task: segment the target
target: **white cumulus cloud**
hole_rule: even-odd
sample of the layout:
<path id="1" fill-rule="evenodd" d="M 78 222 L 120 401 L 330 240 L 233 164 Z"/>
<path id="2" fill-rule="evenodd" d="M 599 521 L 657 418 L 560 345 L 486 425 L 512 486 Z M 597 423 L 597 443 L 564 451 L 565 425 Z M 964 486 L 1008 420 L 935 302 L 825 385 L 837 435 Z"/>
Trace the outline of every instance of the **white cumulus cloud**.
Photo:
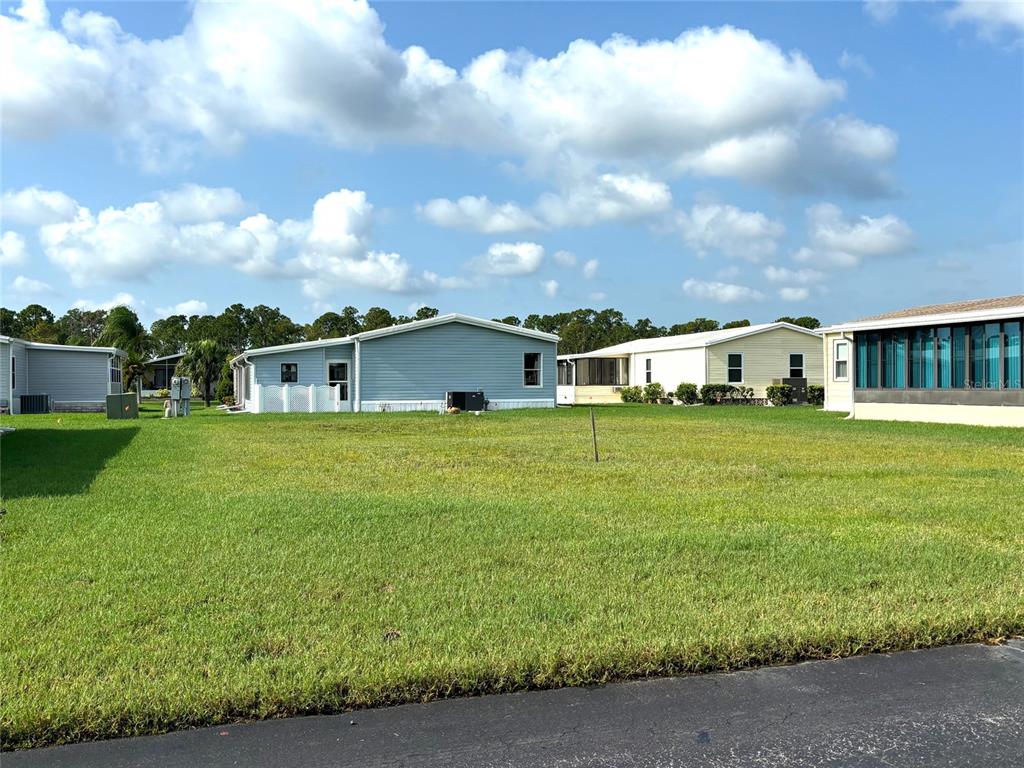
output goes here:
<path id="1" fill-rule="evenodd" d="M 752 288 L 740 285 L 714 281 L 705 281 L 689 278 L 682 285 L 683 290 L 688 296 L 699 299 L 714 301 L 720 303 L 735 303 L 755 301 L 759 301 L 764 298 L 763 294 Z"/>
<path id="2" fill-rule="evenodd" d="M 690 28 L 675 38 L 638 41 L 619 34 L 602 41 L 579 39 L 547 58 L 521 49 L 484 51 L 459 71 L 416 45 L 399 50 L 387 42 L 379 15 L 363 0 L 269 0 L 259 3 L 194 3 L 181 33 L 158 39 L 141 39 L 101 12 L 69 10 L 55 21 L 38 0 L 0 18 L 0 98 L 4 102 L 4 134 L 44 140 L 48 131 L 99 130 L 134 148 L 144 167 L 180 166 L 199 143 L 223 152 L 235 149 L 251 135 L 272 133 L 312 137 L 341 146 L 360 148 L 388 142 L 409 145 L 457 146 L 493 155 L 517 156 L 534 170 L 569 166 L 625 173 L 640 166 L 652 172 L 670 166 L 737 175 L 743 166 L 704 156 L 728 154 L 730 143 L 765 145 L 765 137 L 786 136 L 784 160 L 766 158 L 753 179 L 788 189 L 796 178 L 845 189 L 856 178 L 846 163 L 876 165 L 884 160 L 858 155 L 826 163 L 801 144 L 816 141 L 820 114 L 846 94 L 843 82 L 821 77 L 805 57 L 733 26 Z M 828 147 L 842 155 L 844 146 Z"/>
<path id="3" fill-rule="evenodd" d="M 29 187 L 19 190 L 5 192 L 0 200 L 0 219 L 6 222 L 12 222 L 35 226 L 69 220 L 74 217 L 79 207 L 77 202 L 65 193 L 58 191 L 40 189 L 36 187 Z"/>
<path id="4" fill-rule="evenodd" d="M 138 312 L 145 306 L 145 302 L 137 299 L 131 294 L 126 292 L 119 292 L 115 296 L 108 300 L 101 300 L 81 299 L 74 301 L 73 308 L 90 311 L 97 310 L 103 310 L 108 311 L 118 306 L 126 306 L 131 308 Z"/>
<path id="5" fill-rule="evenodd" d="M 686 243 L 702 257 L 711 251 L 718 251 L 726 255 L 756 262 L 775 253 L 778 241 L 785 233 L 785 227 L 779 222 L 771 219 L 761 212 L 747 212 L 734 206 L 714 203 L 694 205 L 690 212 L 677 213 L 676 223 Z"/>
<path id="6" fill-rule="evenodd" d="M 1024 4 L 1018 0 L 974 0 L 962 1 L 946 12 L 946 18 L 953 24 L 974 24 L 981 38 L 997 42 L 1005 33 L 1020 43 L 1024 38 Z"/>
<path id="7" fill-rule="evenodd" d="M 207 313 L 208 307 L 207 303 L 203 301 L 194 299 L 190 299 L 168 307 L 160 307 L 155 310 L 160 317 L 167 317 L 173 315 L 184 315 L 188 317 L 195 315 L 202 315 Z"/>
<path id="8" fill-rule="evenodd" d="M 878 217 L 862 216 L 853 220 L 845 218 L 840 208 L 832 203 L 821 203 L 807 209 L 808 233 L 808 245 L 800 249 L 794 257 L 797 261 L 827 266 L 851 267 L 860 264 L 863 259 L 898 255 L 909 251 L 913 246 L 913 231 L 903 220 L 891 214 Z"/>
<path id="9" fill-rule="evenodd" d="M 559 284 L 557 280 L 551 279 L 550 280 L 542 281 L 541 286 L 543 293 L 550 298 L 554 298 L 557 296 L 559 288 Z"/>
<path id="10" fill-rule="evenodd" d="M 575 254 L 569 251 L 563 250 L 559 250 L 554 253 L 553 256 L 554 261 L 560 266 L 567 267 L 571 267 L 575 266 L 577 262 L 577 258 Z"/>
<path id="11" fill-rule="evenodd" d="M 584 278 L 588 280 L 592 279 L 596 276 L 599 265 L 599 261 L 596 259 L 590 259 L 583 265 L 582 272 Z"/>
<path id="12" fill-rule="evenodd" d="M 819 270 L 809 269 L 800 269 L 794 270 L 783 267 L 769 265 L 764 269 L 763 274 L 770 282 L 779 283 L 793 283 L 803 285 L 819 282 L 825 278 L 825 274 Z"/>
<path id="13" fill-rule="evenodd" d="M 24 263 L 26 254 L 26 246 L 24 238 L 16 232 L 10 231 L 6 231 L 0 237 L 0 266 L 11 266 Z"/>
<path id="14" fill-rule="evenodd" d="M 485 196 L 464 196 L 455 201 L 444 198 L 432 199 L 418 208 L 419 213 L 430 222 L 441 227 L 495 234 L 541 229 L 543 225 L 538 219 L 515 203 L 494 204 Z"/>
<path id="15" fill-rule="evenodd" d="M 517 243 L 496 243 L 491 245 L 486 253 L 478 257 L 471 262 L 471 266 L 476 272 L 487 275 L 510 277 L 531 274 L 537 271 L 540 267 L 544 257 L 544 248 L 538 244 L 530 242 L 519 242 Z"/>
<path id="16" fill-rule="evenodd" d="M 236 216 L 244 211 L 245 204 L 241 196 L 236 190 L 226 187 L 214 188 L 188 183 L 175 190 L 161 192 L 158 198 L 170 219 L 179 222 L 206 222 Z"/>
<path id="17" fill-rule="evenodd" d="M 801 301 L 807 299 L 809 296 L 809 289 L 805 287 L 795 287 L 789 286 L 787 287 L 782 287 L 779 291 L 780 298 L 787 301 Z"/>
<path id="18" fill-rule="evenodd" d="M 18 275 L 12 282 L 10 286 L 11 291 L 20 296 L 31 296 L 49 293 L 53 291 L 52 287 L 45 282 L 24 276 Z"/>

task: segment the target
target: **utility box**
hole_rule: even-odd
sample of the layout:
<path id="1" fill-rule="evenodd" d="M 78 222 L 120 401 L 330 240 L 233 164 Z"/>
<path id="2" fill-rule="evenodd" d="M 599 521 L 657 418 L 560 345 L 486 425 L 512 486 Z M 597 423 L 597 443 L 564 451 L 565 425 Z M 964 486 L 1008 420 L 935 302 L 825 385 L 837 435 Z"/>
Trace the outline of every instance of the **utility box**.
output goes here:
<path id="1" fill-rule="evenodd" d="M 136 393 L 130 392 L 123 394 L 111 394 L 106 396 L 106 414 L 108 419 L 138 419 L 138 401 Z"/>
<path id="2" fill-rule="evenodd" d="M 457 408 L 462 411 L 484 411 L 486 403 L 483 391 L 450 391 L 446 393 L 446 402 L 448 408 Z"/>
<path id="3" fill-rule="evenodd" d="M 49 413 L 50 409 L 49 396 L 45 394 L 27 395 L 20 395 L 20 414 L 42 414 Z"/>
<path id="4" fill-rule="evenodd" d="M 784 377 L 786 378 L 773 379 L 772 383 L 776 385 L 781 384 L 789 385 L 793 391 L 793 404 L 807 404 L 807 378 L 795 378 Z"/>
<path id="5" fill-rule="evenodd" d="M 170 395 L 170 402 L 171 404 L 169 416 L 173 418 L 178 417 L 190 416 L 191 383 L 188 377 L 180 376 L 176 376 L 171 378 Z"/>

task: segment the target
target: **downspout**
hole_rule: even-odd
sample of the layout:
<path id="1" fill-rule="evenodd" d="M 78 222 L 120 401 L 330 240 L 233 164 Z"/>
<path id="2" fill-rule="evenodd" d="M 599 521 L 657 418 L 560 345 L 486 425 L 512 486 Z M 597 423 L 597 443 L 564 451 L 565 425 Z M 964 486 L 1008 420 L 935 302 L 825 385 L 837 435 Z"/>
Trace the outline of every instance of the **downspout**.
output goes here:
<path id="1" fill-rule="evenodd" d="M 354 365 L 353 369 L 354 379 L 354 391 L 353 412 L 361 412 L 361 350 L 360 341 L 357 336 L 354 341 Z"/>

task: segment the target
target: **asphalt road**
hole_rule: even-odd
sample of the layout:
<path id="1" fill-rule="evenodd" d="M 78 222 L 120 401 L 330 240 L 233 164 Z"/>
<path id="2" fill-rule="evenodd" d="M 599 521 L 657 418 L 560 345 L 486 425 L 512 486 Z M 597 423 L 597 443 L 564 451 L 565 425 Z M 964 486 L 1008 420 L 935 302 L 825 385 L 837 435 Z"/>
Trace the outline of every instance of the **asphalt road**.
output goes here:
<path id="1" fill-rule="evenodd" d="M 971 645 L 721 674 L 633 682 L 588 689 L 572 689 L 443 701 L 325 717 L 311 717 L 233 725 L 150 737 L 83 744 L 2 755 L 1 768 L 84 766 L 102 768 L 157 766 L 163 768 L 301 766 L 320 768 L 343 766 L 485 766 L 495 768 L 537 766 L 663 766 L 667 768 L 741 766 L 891 766 L 936 768 L 940 766 L 1024 766 L 1024 641 L 998 646 Z"/>

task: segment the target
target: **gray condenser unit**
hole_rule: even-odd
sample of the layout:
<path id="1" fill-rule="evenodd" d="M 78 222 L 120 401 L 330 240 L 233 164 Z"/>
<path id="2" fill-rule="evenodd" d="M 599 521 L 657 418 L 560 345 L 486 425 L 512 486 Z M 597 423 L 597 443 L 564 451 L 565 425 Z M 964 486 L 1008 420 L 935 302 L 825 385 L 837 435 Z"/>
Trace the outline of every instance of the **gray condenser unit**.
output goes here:
<path id="1" fill-rule="evenodd" d="M 485 410 L 486 402 L 483 391 L 450 391 L 446 393 L 446 401 L 448 409 L 454 407 L 464 411 L 481 411 Z"/>

